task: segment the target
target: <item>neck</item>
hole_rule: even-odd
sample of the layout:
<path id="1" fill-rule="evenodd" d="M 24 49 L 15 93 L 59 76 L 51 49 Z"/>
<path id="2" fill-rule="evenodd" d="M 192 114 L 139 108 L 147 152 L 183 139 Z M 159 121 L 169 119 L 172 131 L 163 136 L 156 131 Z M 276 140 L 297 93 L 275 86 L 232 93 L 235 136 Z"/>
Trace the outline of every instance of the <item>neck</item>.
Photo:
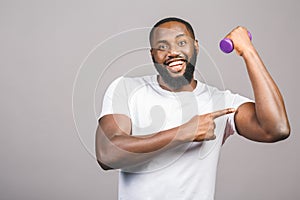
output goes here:
<path id="1" fill-rule="evenodd" d="M 162 77 L 159 74 L 157 78 L 160 88 L 161 87 L 163 89 L 173 92 L 182 92 L 184 91 L 191 92 L 195 89 L 197 85 L 197 82 L 193 77 L 190 83 L 181 87 L 182 88 L 176 89 L 175 89 L 171 87 L 163 81 Z"/>

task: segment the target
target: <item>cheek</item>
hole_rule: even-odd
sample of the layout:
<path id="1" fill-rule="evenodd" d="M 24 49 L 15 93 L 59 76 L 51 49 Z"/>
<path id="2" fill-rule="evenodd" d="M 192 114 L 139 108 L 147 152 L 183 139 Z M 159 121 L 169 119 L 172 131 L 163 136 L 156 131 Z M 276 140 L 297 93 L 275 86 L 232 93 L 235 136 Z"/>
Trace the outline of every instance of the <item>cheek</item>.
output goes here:
<path id="1" fill-rule="evenodd" d="M 195 53 L 196 53 L 195 49 L 190 47 L 185 49 L 184 48 L 183 52 L 186 57 L 188 57 L 188 59 L 192 59 L 191 58 L 194 54 Z"/>
<path id="2" fill-rule="evenodd" d="M 166 55 L 166 53 L 162 52 L 155 52 L 153 55 L 154 60 L 158 63 L 161 64 L 165 61 Z"/>

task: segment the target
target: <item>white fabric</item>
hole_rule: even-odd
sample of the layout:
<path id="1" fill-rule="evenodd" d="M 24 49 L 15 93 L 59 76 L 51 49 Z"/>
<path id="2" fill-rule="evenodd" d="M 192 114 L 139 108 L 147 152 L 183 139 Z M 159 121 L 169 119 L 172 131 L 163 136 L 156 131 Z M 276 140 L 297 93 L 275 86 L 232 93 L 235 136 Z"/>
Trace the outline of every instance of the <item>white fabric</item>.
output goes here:
<path id="1" fill-rule="evenodd" d="M 233 113 L 215 119 L 216 126 L 215 133 L 217 137 L 214 141 L 196 142 L 181 145 L 173 149 L 165 151 L 146 163 L 133 167 L 120 170 L 119 181 L 119 200 L 126 200 L 194 200 L 210 200 L 214 199 L 215 182 L 217 165 L 219 156 L 219 152 L 224 138 L 234 133 L 235 129 Z M 196 87 L 193 92 L 181 92 L 175 93 L 162 89 L 158 84 L 156 75 L 154 75 L 135 78 L 129 78 L 121 77 L 115 80 L 107 90 L 104 98 L 102 111 L 100 117 L 109 114 L 124 114 L 130 117 L 132 124 L 132 135 L 145 135 L 169 129 L 180 125 L 186 122 L 194 116 L 212 112 L 226 108 L 236 108 L 243 103 L 251 101 L 247 98 L 234 94 L 229 91 L 221 91 L 198 81 Z"/>

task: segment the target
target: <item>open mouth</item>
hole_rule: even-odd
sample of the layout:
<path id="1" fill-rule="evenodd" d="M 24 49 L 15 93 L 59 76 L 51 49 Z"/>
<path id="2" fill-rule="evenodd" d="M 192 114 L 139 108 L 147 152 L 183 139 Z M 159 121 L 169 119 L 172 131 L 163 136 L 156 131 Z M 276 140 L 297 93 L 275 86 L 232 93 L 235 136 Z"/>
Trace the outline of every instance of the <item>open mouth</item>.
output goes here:
<path id="1" fill-rule="evenodd" d="M 184 59 L 170 59 L 172 60 L 168 60 L 165 64 L 167 66 L 168 70 L 174 73 L 178 73 L 182 71 L 185 68 L 186 64 L 186 60 Z"/>

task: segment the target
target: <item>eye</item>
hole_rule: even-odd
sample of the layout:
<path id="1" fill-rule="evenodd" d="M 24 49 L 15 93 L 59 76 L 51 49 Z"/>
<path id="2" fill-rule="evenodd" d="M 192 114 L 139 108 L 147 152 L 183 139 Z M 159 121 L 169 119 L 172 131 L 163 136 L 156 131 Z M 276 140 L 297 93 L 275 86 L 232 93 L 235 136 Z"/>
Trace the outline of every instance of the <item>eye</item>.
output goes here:
<path id="1" fill-rule="evenodd" d="M 157 49 L 160 50 L 167 50 L 168 48 L 169 47 L 165 44 L 160 44 Z"/>
<path id="2" fill-rule="evenodd" d="M 178 46 L 183 47 L 181 46 L 185 46 L 187 42 L 184 40 L 183 41 L 179 41 L 178 44 Z"/>

